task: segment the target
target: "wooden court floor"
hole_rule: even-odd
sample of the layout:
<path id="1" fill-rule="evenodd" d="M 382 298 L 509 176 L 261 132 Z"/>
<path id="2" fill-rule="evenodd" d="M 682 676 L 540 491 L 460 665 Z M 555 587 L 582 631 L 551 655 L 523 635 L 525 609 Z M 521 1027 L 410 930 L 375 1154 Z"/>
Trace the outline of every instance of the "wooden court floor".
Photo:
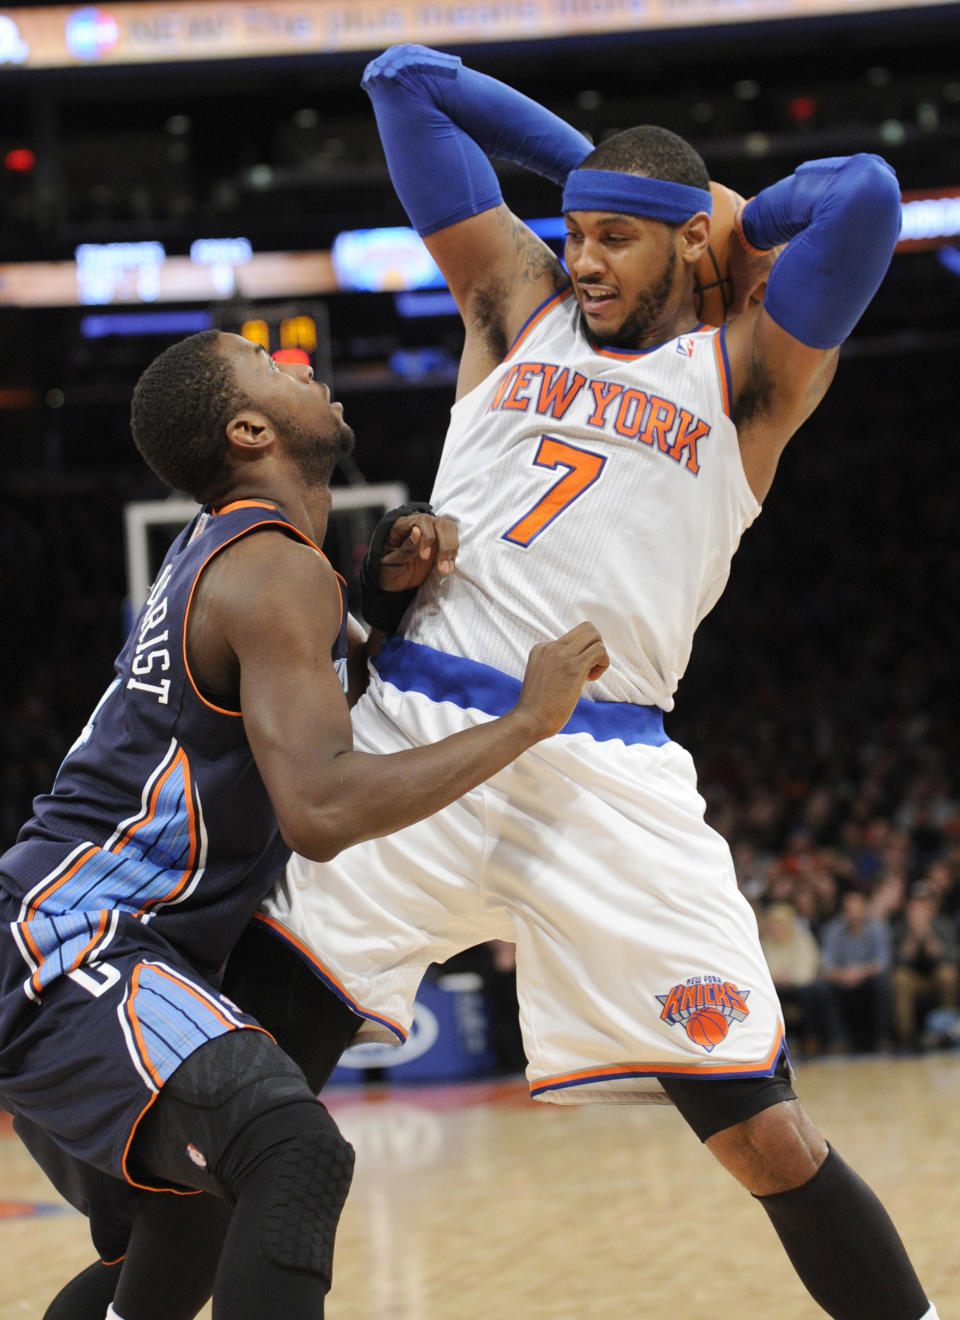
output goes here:
<path id="1" fill-rule="evenodd" d="M 358 1152 L 358 1170 L 340 1230 L 328 1320 L 691 1320 L 813 1320 L 822 1315 L 797 1282 L 763 1213 L 712 1160 L 671 1109 L 610 1106 L 566 1108 L 531 1103 L 519 1082 L 367 1092 L 331 1092 L 329 1105 Z M 804 1066 L 799 1083 L 801 1099 L 836 1148 L 871 1183 L 892 1213 L 942 1320 L 960 1320 L 960 1055 L 940 1054 L 916 1059 L 837 1059 Z M 0 1129 L 0 1320 L 38 1319 L 59 1283 L 92 1258 L 84 1220 L 62 1205 L 7 1128 Z"/>

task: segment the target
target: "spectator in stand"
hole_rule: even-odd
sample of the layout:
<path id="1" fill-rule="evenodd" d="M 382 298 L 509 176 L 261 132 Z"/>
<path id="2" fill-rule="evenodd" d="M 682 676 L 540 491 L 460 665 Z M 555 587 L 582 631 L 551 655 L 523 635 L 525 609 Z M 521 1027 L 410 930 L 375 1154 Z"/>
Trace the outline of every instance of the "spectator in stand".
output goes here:
<path id="1" fill-rule="evenodd" d="M 960 924 L 960 885 L 958 881 L 959 870 L 945 857 L 931 863 L 924 869 L 920 878 L 921 882 L 936 903 L 939 914 L 956 924 Z"/>
<path id="2" fill-rule="evenodd" d="M 741 838 L 733 850 L 734 865 L 738 886 L 748 901 L 754 906 L 763 900 L 767 892 L 771 859 L 769 855 L 759 850 L 751 839 Z"/>
<path id="3" fill-rule="evenodd" d="M 881 873 L 871 893 L 869 903 L 870 915 L 886 922 L 893 928 L 897 921 L 902 918 L 907 892 L 907 880 L 902 870 L 885 868 Z"/>
<path id="4" fill-rule="evenodd" d="M 947 822 L 944 829 L 944 844 L 941 862 L 950 878 L 950 890 L 952 897 L 951 907 L 955 907 L 960 900 L 960 813 Z"/>
<path id="5" fill-rule="evenodd" d="M 762 948 L 783 1009 L 788 1029 L 799 1042 L 801 1052 L 808 1056 L 818 1053 L 826 1038 L 826 988 L 819 975 L 820 949 L 809 926 L 789 903 L 774 903 L 762 915 L 760 921 L 760 939 Z"/>
<path id="6" fill-rule="evenodd" d="M 789 903 L 793 902 L 796 891 L 806 885 L 798 885 L 797 878 L 788 868 L 783 858 L 779 857 L 772 861 L 768 869 L 768 880 L 766 894 L 759 896 L 765 903 Z"/>
<path id="7" fill-rule="evenodd" d="M 871 890 L 877 884 L 883 867 L 885 851 L 890 843 L 892 832 L 889 820 L 882 816 L 876 816 L 867 822 L 862 831 L 860 848 L 854 858 L 857 874 L 863 884 Z"/>
<path id="8" fill-rule="evenodd" d="M 892 872 L 903 873 L 911 866 L 912 848 L 909 832 L 898 828 L 891 831 L 889 838 L 882 852 L 882 875 L 886 875 Z"/>
<path id="9" fill-rule="evenodd" d="M 890 1002 L 891 934 L 887 923 L 870 916 L 868 898 L 862 890 L 850 887 L 843 895 L 840 913 L 825 925 L 821 939 L 822 970 L 828 987 L 827 1003 L 831 1046 L 835 1049 L 850 1048 L 856 1051 L 871 1051 L 885 1047 L 889 1041 Z"/>
<path id="10" fill-rule="evenodd" d="M 831 858 L 829 864 L 823 860 L 795 883 L 791 901 L 801 918 L 806 921 L 811 930 L 818 937 L 825 924 L 836 915 L 839 903 L 838 880 L 835 873 L 836 859 Z"/>
<path id="11" fill-rule="evenodd" d="M 950 922 L 938 914 L 937 898 L 930 889 L 921 884 L 914 887 L 907 901 L 902 920 L 896 931 L 892 977 L 894 1025 L 898 1044 L 907 1049 L 914 1048 L 922 1042 L 921 1025 L 923 1012 L 938 1008 L 957 1009 L 960 978 L 957 962 L 957 948 Z"/>
<path id="12" fill-rule="evenodd" d="M 837 914 L 841 899 L 840 891 L 843 875 L 842 869 L 843 859 L 834 858 L 829 866 L 825 864 L 809 876 L 809 885 L 815 898 L 817 916 L 818 930 Z"/>
<path id="13" fill-rule="evenodd" d="M 811 791 L 802 807 L 802 825 L 812 833 L 819 843 L 823 843 L 831 834 L 835 826 L 835 821 L 838 810 L 835 792 L 824 784 L 820 784 Z"/>
<path id="14" fill-rule="evenodd" d="M 797 889 L 793 899 L 793 905 L 799 918 L 805 922 L 816 937 L 826 920 L 834 915 L 835 904 L 825 914 L 816 890 L 808 883 Z"/>

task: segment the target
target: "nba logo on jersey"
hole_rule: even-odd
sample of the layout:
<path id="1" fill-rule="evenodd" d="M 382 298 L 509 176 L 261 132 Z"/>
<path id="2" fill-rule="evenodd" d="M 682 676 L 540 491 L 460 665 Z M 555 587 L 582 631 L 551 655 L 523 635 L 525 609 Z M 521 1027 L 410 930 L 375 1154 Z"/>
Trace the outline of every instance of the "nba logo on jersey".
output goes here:
<path id="1" fill-rule="evenodd" d="M 688 358 L 692 358 L 694 351 L 695 344 L 693 338 L 681 337 L 676 340 L 676 350 L 679 354 Z"/>
<path id="2" fill-rule="evenodd" d="M 662 1006 L 660 1019 L 672 1026 L 681 1024 L 691 1041 L 709 1053 L 725 1039 L 732 1024 L 744 1020 L 749 1014 L 746 1001 L 751 991 L 741 989 L 717 976 L 705 975 L 688 978 L 685 982 L 675 985 L 665 994 L 655 996 Z"/>
<path id="3" fill-rule="evenodd" d="M 198 517 L 190 536 L 189 543 L 193 543 L 200 535 L 206 526 L 210 518 L 210 514 L 204 510 Z"/>

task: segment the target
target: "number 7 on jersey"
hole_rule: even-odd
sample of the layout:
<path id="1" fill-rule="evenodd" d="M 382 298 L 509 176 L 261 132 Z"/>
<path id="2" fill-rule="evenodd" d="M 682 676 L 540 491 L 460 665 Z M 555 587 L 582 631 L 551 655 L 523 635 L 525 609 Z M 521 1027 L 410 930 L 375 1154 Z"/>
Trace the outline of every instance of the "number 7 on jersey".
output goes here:
<path id="1" fill-rule="evenodd" d="M 598 479 L 606 461 L 606 457 L 544 434 L 540 440 L 533 462 L 535 466 L 553 470 L 565 469 L 564 473 L 523 517 L 504 533 L 502 539 L 525 548 L 576 499 Z"/>

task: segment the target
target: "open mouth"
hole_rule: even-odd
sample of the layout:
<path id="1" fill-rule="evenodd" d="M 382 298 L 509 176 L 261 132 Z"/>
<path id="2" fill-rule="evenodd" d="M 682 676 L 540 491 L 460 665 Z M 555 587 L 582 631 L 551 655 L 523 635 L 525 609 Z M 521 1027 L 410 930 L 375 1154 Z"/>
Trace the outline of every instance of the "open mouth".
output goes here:
<path id="1" fill-rule="evenodd" d="M 616 301 L 616 294 L 606 288 L 589 288 L 581 285 L 579 289 L 582 309 L 586 315 L 602 313 Z"/>

